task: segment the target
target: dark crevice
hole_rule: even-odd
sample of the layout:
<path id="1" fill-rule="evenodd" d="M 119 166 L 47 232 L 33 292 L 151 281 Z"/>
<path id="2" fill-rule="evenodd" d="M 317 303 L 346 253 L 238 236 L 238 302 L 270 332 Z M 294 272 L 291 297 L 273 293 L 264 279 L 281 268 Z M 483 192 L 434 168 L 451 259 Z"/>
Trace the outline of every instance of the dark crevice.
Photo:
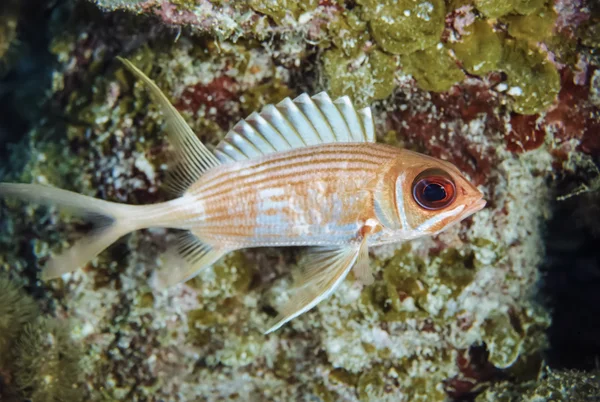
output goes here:
<path id="1" fill-rule="evenodd" d="M 542 294 L 552 313 L 552 324 L 548 331 L 550 346 L 546 353 L 547 363 L 554 369 L 576 369 L 590 371 L 599 368 L 600 358 L 600 189 L 571 197 L 563 201 L 555 201 L 553 207 L 553 218 L 547 223 L 546 240 L 546 258 L 541 268 L 542 280 Z M 568 177 L 559 185 L 558 194 L 566 194 L 586 179 L 581 177 Z"/>

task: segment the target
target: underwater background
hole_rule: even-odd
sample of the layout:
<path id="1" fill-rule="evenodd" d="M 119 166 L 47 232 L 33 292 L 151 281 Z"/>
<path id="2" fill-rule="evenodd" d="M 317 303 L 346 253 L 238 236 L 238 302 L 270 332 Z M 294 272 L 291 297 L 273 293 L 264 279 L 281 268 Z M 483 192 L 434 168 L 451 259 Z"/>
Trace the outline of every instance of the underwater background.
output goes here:
<path id="1" fill-rule="evenodd" d="M 151 280 L 172 233 L 149 229 L 127 236 L 82 269 L 47 283 L 39 280 L 40 268 L 51 253 L 60 251 L 90 226 L 58 211 L 8 199 L 0 201 L 0 401 L 494 401 L 600 401 L 600 4 L 592 0 L 384 0 L 257 0 L 235 1 L 175 0 L 2 0 L 0 7 L 0 181 L 46 184 L 113 201 L 142 205 L 169 199 L 163 188 L 167 146 L 160 113 L 141 84 L 115 58 L 125 56 L 156 81 L 204 143 L 214 147 L 240 118 L 284 97 L 327 90 L 333 98 L 348 94 L 358 106 L 372 105 L 379 141 L 452 161 L 484 192 L 489 205 L 471 218 L 436 237 L 376 248 L 370 253 L 376 281 L 363 289 L 349 277 L 331 298 L 269 336 L 261 334 L 290 284 L 298 252 L 294 249 L 257 249 L 236 252 L 190 281 L 166 291 L 154 290 Z"/>

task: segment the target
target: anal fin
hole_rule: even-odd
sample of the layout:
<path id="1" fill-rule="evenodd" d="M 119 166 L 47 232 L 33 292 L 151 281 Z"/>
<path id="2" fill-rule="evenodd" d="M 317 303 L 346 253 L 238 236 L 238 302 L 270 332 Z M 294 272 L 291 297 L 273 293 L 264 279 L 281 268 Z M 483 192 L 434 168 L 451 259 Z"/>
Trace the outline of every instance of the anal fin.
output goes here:
<path id="1" fill-rule="evenodd" d="M 292 291 L 292 295 L 288 302 L 280 309 L 279 314 L 270 324 L 266 334 L 276 330 L 292 319 L 315 307 L 318 303 L 330 296 L 334 290 L 338 287 L 356 263 L 363 264 L 363 259 L 368 257 L 368 248 L 367 243 L 364 238 L 362 242 L 340 247 L 318 247 L 311 250 L 300 262 L 303 270 L 302 275 L 296 280 Z"/>
<path id="2" fill-rule="evenodd" d="M 191 232 L 185 232 L 176 241 L 167 252 L 165 267 L 164 267 L 157 273 L 155 286 L 160 289 L 164 289 L 186 281 L 194 277 L 202 270 L 210 266 L 231 250 L 219 248 L 215 248 L 203 242 Z"/>

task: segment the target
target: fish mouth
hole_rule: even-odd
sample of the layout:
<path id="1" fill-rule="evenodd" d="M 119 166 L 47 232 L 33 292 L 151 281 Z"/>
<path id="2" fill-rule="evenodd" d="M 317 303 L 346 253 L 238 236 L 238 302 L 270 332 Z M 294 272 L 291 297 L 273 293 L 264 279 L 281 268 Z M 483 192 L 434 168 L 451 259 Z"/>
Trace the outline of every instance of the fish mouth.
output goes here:
<path id="1" fill-rule="evenodd" d="M 462 220 L 463 219 L 464 219 L 479 211 L 484 208 L 487 203 L 486 199 L 480 198 L 480 199 L 471 204 L 468 208 L 464 211 Z"/>

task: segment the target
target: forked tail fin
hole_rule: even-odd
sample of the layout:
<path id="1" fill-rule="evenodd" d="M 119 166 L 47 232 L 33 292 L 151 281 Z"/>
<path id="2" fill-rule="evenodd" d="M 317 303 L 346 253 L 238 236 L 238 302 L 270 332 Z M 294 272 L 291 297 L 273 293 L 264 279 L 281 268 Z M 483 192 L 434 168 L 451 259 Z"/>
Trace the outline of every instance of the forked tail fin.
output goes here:
<path id="1" fill-rule="evenodd" d="M 68 249 L 49 260 L 42 272 L 42 279 L 50 279 L 75 270 L 84 265 L 121 237 L 132 231 L 146 227 L 142 207 L 120 204 L 97 199 L 65 190 L 41 185 L 29 184 L 0 183 L 0 197 L 13 197 L 41 204 L 58 207 L 91 221 L 96 224 L 96 228 L 89 233 Z"/>

